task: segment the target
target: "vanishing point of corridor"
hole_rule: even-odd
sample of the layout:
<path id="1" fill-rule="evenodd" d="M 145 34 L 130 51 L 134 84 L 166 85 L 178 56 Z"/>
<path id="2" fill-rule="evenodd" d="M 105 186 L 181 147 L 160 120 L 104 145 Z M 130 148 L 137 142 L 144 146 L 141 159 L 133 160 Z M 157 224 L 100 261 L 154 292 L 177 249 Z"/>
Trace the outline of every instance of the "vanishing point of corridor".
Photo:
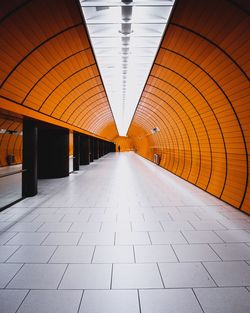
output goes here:
<path id="1" fill-rule="evenodd" d="M 250 306 L 250 218 L 245 214 L 236 210 L 230 206 L 170 173 L 133 153 L 111 153 L 87 166 L 81 166 L 80 171 L 65 178 L 39 181 L 39 194 L 31 198 L 27 198 L 2 212 L 0 216 L 1 233 L 0 238 L 0 313 L 7 313 L 180 313 L 248 313 Z"/>

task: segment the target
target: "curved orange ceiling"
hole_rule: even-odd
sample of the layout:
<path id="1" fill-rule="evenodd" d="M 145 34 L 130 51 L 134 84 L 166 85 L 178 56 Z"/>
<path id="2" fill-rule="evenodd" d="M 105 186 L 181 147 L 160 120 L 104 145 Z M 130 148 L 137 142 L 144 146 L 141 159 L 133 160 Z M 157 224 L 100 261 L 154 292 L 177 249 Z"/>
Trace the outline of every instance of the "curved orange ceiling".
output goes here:
<path id="1" fill-rule="evenodd" d="M 0 107 L 38 118 L 42 120 L 109 139 L 117 137 L 117 130 L 92 49 L 90 45 L 85 26 L 81 16 L 77 0 L 37 0 L 27 1 L 13 0 L 7 1 L 1 0 L 0 31 L 0 100 Z M 107 128 L 109 132 L 103 131 Z"/>
<path id="2" fill-rule="evenodd" d="M 153 160 L 153 153 L 161 154 L 161 166 L 230 204 L 250 214 L 249 170 L 250 128 L 249 57 L 250 46 L 249 41 L 249 3 L 242 1 L 221 0 L 201 1 L 191 0 L 187 1 L 179 0 L 176 5 L 140 100 L 129 129 L 128 135 L 133 138 L 135 147 L 138 153 L 149 159 Z M 156 126 L 161 130 L 153 134 L 152 129 Z"/>

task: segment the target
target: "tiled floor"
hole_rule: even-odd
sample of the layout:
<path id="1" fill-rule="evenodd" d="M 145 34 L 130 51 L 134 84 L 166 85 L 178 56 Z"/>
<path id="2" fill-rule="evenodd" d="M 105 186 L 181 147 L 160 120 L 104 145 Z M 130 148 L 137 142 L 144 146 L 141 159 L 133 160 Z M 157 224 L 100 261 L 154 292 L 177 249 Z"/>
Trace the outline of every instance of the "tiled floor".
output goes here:
<path id="1" fill-rule="evenodd" d="M 44 180 L 39 183 L 39 194 L 35 197 L 23 200 L 0 214 L 0 313 L 210 313 L 250 313 L 250 217 L 244 214 L 153 164 L 132 153 L 120 154 L 110 154 L 64 179 Z"/>

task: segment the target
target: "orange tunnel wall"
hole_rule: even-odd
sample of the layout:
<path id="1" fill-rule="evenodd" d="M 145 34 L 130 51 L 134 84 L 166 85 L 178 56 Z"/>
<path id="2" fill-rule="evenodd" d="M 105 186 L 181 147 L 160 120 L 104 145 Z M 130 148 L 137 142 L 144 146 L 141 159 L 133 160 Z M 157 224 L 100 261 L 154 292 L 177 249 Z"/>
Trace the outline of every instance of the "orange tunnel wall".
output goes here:
<path id="1" fill-rule="evenodd" d="M 119 136 L 114 139 L 114 143 L 116 144 L 116 151 L 118 151 L 118 146 L 120 146 L 120 152 L 130 151 L 133 150 L 133 143 L 131 139 L 127 137 L 123 136 Z"/>
<path id="2" fill-rule="evenodd" d="M 249 2 L 245 1 L 213 0 L 209 1 L 179 0 L 176 5 L 140 100 L 128 132 L 129 137 L 133 139 L 136 151 L 141 155 L 151 160 L 154 153 L 159 153 L 161 157 L 161 166 L 230 204 L 250 214 L 249 169 L 250 127 L 249 57 L 249 28 L 250 24 L 249 13 Z M 154 127 L 159 127 L 159 132 L 151 133 Z"/>
<path id="3" fill-rule="evenodd" d="M 0 0 L 0 108 L 81 132 L 111 140 L 118 135 L 117 130 L 100 74 L 80 11 L 78 0 Z"/>

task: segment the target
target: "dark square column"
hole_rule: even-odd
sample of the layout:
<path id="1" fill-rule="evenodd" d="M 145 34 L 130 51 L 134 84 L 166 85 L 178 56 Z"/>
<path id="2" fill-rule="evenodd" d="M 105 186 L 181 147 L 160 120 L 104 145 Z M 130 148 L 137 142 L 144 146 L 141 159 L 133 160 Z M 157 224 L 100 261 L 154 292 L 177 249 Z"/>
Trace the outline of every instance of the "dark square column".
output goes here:
<path id="1" fill-rule="evenodd" d="M 48 126 L 44 126 L 38 127 L 38 178 L 57 178 L 64 177 L 69 175 L 69 130 L 64 128 Z"/>
<path id="2" fill-rule="evenodd" d="M 73 162 L 73 169 L 74 171 L 78 171 L 80 166 L 80 134 L 76 132 L 74 132 L 73 135 L 73 153 L 74 157 Z"/>
<path id="3" fill-rule="evenodd" d="M 23 124 L 23 169 L 24 171 L 22 177 L 22 197 L 29 197 L 33 196 L 37 194 L 37 158 L 38 154 L 37 152 L 38 134 L 37 127 L 35 121 L 29 120 L 24 119 Z"/>
<path id="4" fill-rule="evenodd" d="M 89 136 L 85 135 L 80 135 L 80 165 L 88 165 L 90 162 L 90 140 Z"/>

